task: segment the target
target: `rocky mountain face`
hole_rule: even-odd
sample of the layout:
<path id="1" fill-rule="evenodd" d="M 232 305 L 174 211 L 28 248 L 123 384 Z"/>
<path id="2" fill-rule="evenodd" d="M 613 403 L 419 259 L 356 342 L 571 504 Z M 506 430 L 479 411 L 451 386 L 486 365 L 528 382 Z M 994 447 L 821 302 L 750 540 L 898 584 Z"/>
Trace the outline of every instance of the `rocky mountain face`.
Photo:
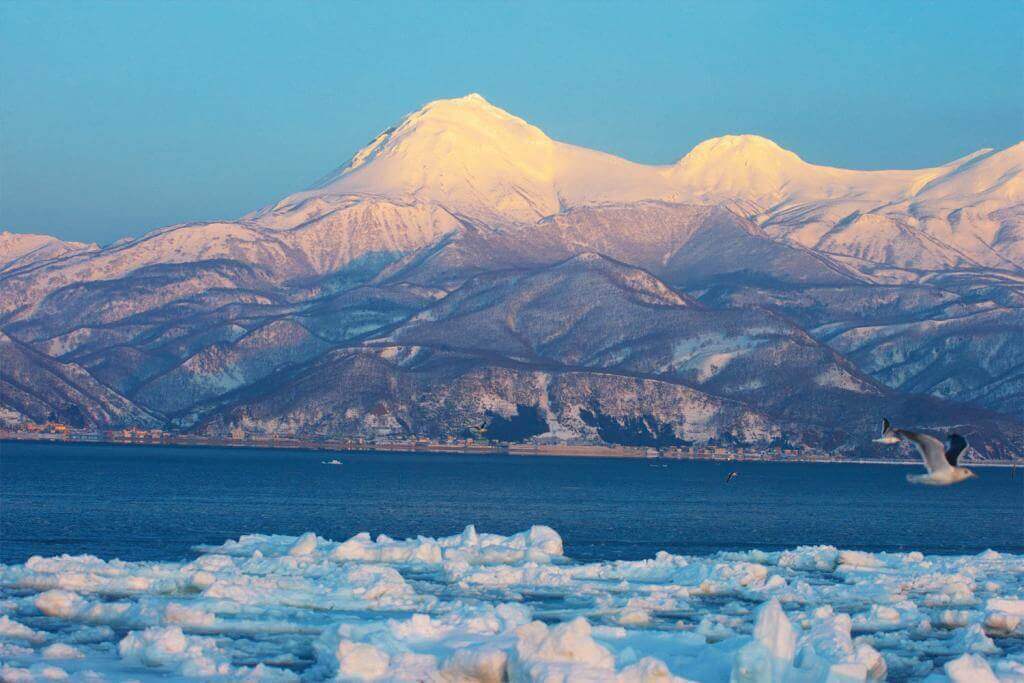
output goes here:
<path id="1" fill-rule="evenodd" d="M 1024 145 L 980 152 L 933 169 L 865 172 L 814 166 L 762 137 L 729 135 L 704 142 L 670 166 L 646 166 L 553 140 L 536 128 L 474 95 L 430 104 L 381 134 L 347 164 L 310 189 L 233 221 L 172 226 L 102 248 L 37 236 L 0 234 L 0 420 L 57 418 L 76 425 L 162 424 L 180 429 L 314 435 L 462 435 L 483 422 L 494 438 L 672 445 L 699 443 L 809 446 L 866 454 L 881 415 L 926 429 L 967 431 L 981 458 L 1017 452 L 1024 419 Z"/>

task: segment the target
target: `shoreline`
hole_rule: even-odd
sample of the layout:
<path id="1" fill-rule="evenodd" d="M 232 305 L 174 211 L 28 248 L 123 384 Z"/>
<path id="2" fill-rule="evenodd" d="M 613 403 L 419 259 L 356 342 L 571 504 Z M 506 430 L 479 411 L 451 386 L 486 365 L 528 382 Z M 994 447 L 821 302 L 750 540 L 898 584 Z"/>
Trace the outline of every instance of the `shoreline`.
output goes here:
<path id="1" fill-rule="evenodd" d="M 0 430 L 0 443 L 38 443 L 95 446 L 217 448 L 258 449 L 288 451 L 302 450 L 329 453 L 432 453 L 444 455 L 471 455 L 517 457 L 527 456 L 577 458 L 603 458 L 682 462 L 691 461 L 733 463 L 795 463 L 818 464 L 917 466 L 921 460 L 901 460 L 815 456 L 753 456 L 742 453 L 692 453 L 680 454 L 647 447 L 584 445 L 557 445 L 510 444 L 506 445 L 476 444 L 465 445 L 405 442 L 383 444 L 350 442 L 341 440 L 305 441 L 297 439 L 258 439 L 236 440 L 186 436 L 160 440 L 89 438 L 72 438 L 58 434 L 31 435 Z M 1014 461 L 977 461 L 964 463 L 968 467 L 1014 467 Z"/>

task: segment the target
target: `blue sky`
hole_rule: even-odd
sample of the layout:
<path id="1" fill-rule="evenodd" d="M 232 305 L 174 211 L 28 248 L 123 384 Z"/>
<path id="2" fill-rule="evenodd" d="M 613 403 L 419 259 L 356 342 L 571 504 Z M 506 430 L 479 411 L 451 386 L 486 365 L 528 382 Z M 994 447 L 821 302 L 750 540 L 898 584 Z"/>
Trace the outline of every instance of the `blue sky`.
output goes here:
<path id="1" fill-rule="evenodd" d="M 942 163 L 982 147 L 1005 147 L 1024 138 L 1024 2 L 822 2 L 564 3 L 34 2 L 0 2 L 0 228 L 104 242 L 179 221 L 234 217 L 302 188 L 340 164 L 382 129 L 429 100 L 476 92 L 563 140 L 646 162 L 671 163 L 708 136 L 743 132 L 764 134 L 812 162 L 859 168 L 918 167 Z"/>

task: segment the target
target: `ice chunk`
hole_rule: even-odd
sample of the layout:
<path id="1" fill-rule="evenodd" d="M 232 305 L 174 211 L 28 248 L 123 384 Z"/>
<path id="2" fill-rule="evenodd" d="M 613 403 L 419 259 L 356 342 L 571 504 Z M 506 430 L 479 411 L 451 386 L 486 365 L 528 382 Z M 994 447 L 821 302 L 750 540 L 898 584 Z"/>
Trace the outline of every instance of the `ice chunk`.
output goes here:
<path id="1" fill-rule="evenodd" d="M 80 659 L 85 657 L 84 653 L 79 649 L 73 646 L 62 643 L 54 643 L 42 649 L 41 654 L 45 659 Z"/>
<path id="2" fill-rule="evenodd" d="M 914 603 L 907 601 L 900 601 L 887 605 L 874 603 L 870 605 L 869 613 L 856 615 L 853 620 L 852 625 L 854 631 L 863 632 L 892 631 L 906 629 L 916 624 L 922 624 L 922 617 Z M 930 622 L 924 621 L 928 628 L 930 628 Z"/>
<path id="3" fill-rule="evenodd" d="M 65 618 L 69 618 L 83 610 L 87 602 L 77 594 L 72 592 L 60 589 L 52 589 L 39 594 L 35 599 L 34 603 L 37 609 L 45 615 Z"/>
<path id="4" fill-rule="evenodd" d="M 754 639 L 766 646 L 775 661 L 792 661 L 795 649 L 796 633 L 781 606 L 777 600 L 772 599 L 760 608 L 754 630 Z"/>
<path id="5" fill-rule="evenodd" d="M 5 664 L 0 667 L 0 679 L 6 683 L 34 683 L 36 680 L 31 671 L 26 668 L 15 667 L 8 664 Z"/>
<path id="6" fill-rule="evenodd" d="M 887 671 L 885 661 L 879 652 L 867 643 L 854 644 L 851 635 L 851 620 L 848 614 L 836 614 L 830 606 L 823 606 L 814 612 L 808 632 L 801 638 L 796 666 L 807 680 L 864 681 L 868 679 L 879 680 L 885 678 Z"/>
<path id="7" fill-rule="evenodd" d="M 0 660 L 18 658 L 25 658 L 34 654 L 33 648 L 10 642 L 4 642 L 0 641 Z"/>
<path id="8" fill-rule="evenodd" d="M 611 652 L 593 640 L 589 622 L 581 617 L 568 622 L 551 627 L 536 621 L 521 627 L 516 631 L 517 639 L 508 669 L 510 681 L 566 681 L 576 679 L 599 680 L 613 678 L 609 673 L 614 671 L 615 661 Z"/>
<path id="9" fill-rule="evenodd" d="M 1000 598 L 988 599 L 986 605 L 985 626 L 987 630 L 996 635 L 1007 635 L 1021 631 L 1021 625 L 1024 618 L 1024 600 Z"/>
<path id="10" fill-rule="evenodd" d="M 396 541 L 382 536 L 374 543 L 368 533 L 361 533 L 337 546 L 331 554 L 334 559 L 341 561 L 387 562 L 404 564 L 417 563 L 436 565 L 442 563 L 442 554 L 440 545 L 432 539 L 416 539 L 409 541 Z"/>
<path id="11" fill-rule="evenodd" d="M 6 683 L 36 683 L 40 681 L 64 681 L 69 679 L 67 672 L 62 668 L 50 665 L 41 665 L 35 666 L 30 669 L 3 665 L 0 669 L 0 679 Z"/>
<path id="12" fill-rule="evenodd" d="M 650 623 L 651 619 L 651 615 L 646 610 L 639 608 L 629 606 L 618 615 L 617 622 L 625 626 L 641 626 Z"/>
<path id="13" fill-rule="evenodd" d="M 782 567 L 790 567 L 798 569 L 814 569 L 822 571 L 831 571 L 835 569 L 839 560 L 839 552 L 834 546 L 803 546 L 791 551 L 784 551 L 779 558 L 778 565 Z"/>
<path id="14" fill-rule="evenodd" d="M 888 667 L 885 659 L 882 654 L 870 645 L 865 643 L 860 643 L 855 646 L 854 657 L 856 661 L 860 663 L 865 667 L 868 680 L 877 681 L 886 679 L 888 672 Z"/>
<path id="15" fill-rule="evenodd" d="M 140 631 L 132 631 L 118 643 L 118 651 L 123 660 L 136 661 L 148 667 L 170 668 L 187 677 L 203 677 L 226 676 L 233 673 L 229 660 L 217 646 L 214 639 L 185 635 L 180 627 L 153 627 Z"/>
<path id="16" fill-rule="evenodd" d="M 759 608 L 752 641 L 738 651 L 730 680 L 736 683 L 751 681 L 763 682 L 783 681 L 792 664 L 795 654 L 797 634 L 778 601 L 773 598 Z"/>
<path id="17" fill-rule="evenodd" d="M 846 550 L 839 553 L 838 563 L 839 562 L 838 571 L 859 571 L 872 570 L 884 567 L 884 562 L 874 554 L 867 552 Z"/>
<path id="18" fill-rule="evenodd" d="M 645 657 L 637 662 L 622 669 L 616 677 L 616 683 L 686 683 L 687 679 L 673 675 L 664 662 L 652 657 Z"/>
<path id="19" fill-rule="evenodd" d="M 7 639 L 12 639 L 32 643 L 40 643 L 46 641 L 46 633 L 35 630 L 5 615 L 0 617 L 0 638 Z"/>
<path id="20" fill-rule="evenodd" d="M 390 667 L 390 657 L 387 653 L 372 645 L 343 640 L 339 642 L 335 652 L 335 656 L 337 660 L 336 673 L 337 678 L 345 680 L 365 681 L 382 678 L 387 674 Z"/>
<path id="21" fill-rule="evenodd" d="M 443 672 L 446 680 L 470 680 L 482 683 L 500 683 L 505 680 L 508 660 L 508 653 L 495 647 L 478 647 L 476 648 L 462 648 L 455 651 L 445 663 Z"/>
<path id="22" fill-rule="evenodd" d="M 316 550 L 318 542 L 316 534 L 311 532 L 307 532 L 299 537 L 289 550 L 289 555 L 294 556 L 306 556 L 310 555 Z"/>
<path id="23" fill-rule="evenodd" d="M 944 669 L 946 674 L 952 683 L 1000 683 L 985 659 L 979 655 L 965 654 L 945 664 Z"/>
<path id="24" fill-rule="evenodd" d="M 956 651 L 970 653 L 996 654 L 1000 651 L 991 638 L 987 636 L 980 625 L 975 623 L 970 625 L 965 628 L 958 629 L 954 638 L 953 646 Z"/>

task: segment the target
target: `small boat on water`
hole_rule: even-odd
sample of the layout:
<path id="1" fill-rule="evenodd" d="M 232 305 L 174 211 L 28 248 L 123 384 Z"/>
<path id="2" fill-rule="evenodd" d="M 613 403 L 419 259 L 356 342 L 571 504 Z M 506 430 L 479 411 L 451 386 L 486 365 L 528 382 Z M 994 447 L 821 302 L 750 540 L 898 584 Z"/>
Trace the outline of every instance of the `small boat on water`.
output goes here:
<path id="1" fill-rule="evenodd" d="M 333 459 L 329 461 L 322 461 L 322 464 L 331 465 L 343 465 L 342 461 L 335 459 Z"/>

